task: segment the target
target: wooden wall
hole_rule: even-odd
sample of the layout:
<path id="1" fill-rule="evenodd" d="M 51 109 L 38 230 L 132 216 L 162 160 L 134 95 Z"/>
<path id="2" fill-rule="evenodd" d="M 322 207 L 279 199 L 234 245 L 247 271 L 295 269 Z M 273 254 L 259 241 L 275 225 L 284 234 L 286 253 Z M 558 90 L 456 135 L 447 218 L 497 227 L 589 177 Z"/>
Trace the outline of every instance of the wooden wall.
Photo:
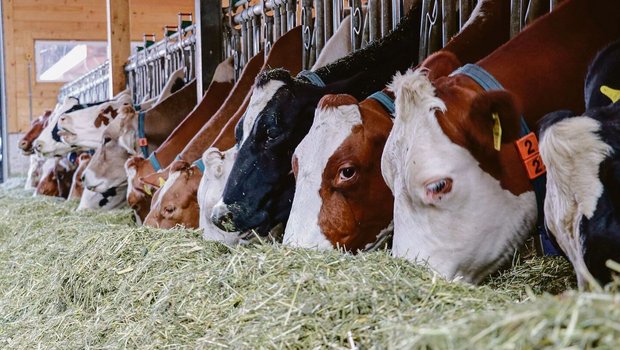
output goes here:
<path id="1" fill-rule="evenodd" d="M 46 109 L 52 109 L 56 102 L 58 91 L 63 83 L 38 83 L 35 78 L 34 43 L 35 39 L 62 40 L 106 40 L 106 0 L 3 0 L 6 67 L 7 101 L 8 115 L 8 131 L 12 133 L 26 131 L 29 127 L 28 62 L 31 63 L 33 94 L 33 117 L 35 118 Z M 132 40 L 142 41 L 142 33 L 155 33 L 159 40 L 162 36 L 162 27 L 167 24 L 176 25 L 178 12 L 193 12 L 194 0 L 130 0 Z"/>

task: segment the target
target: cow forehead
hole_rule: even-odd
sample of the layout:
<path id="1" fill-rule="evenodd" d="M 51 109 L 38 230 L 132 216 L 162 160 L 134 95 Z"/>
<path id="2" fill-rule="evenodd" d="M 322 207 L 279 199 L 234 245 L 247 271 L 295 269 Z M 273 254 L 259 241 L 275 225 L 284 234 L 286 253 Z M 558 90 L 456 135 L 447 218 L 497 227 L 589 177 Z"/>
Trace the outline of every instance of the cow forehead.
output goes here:
<path id="1" fill-rule="evenodd" d="M 350 104 L 334 107 L 328 106 L 316 109 L 313 123 L 308 133 L 297 147 L 294 154 L 298 157 L 300 167 L 306 165 L 312 167 L 317 167 L 315 161 L 326 164 L 328 159 L 351 133 L 354 126 L 362 124 L 362 119 L 358 104 Z"/>
<path id="2" fill-rule="evenodd" d="M 243 118 L 243 137 L 241 143 L 242 145 L 248 137 L 253 126 L 258 116 L 265 108 L 267 104 L 281 87 L 285 85 L 284 81 L 276 80 L 271 80 L 268 82 L 260 86 L 255 86 L 247 109 Z"/>

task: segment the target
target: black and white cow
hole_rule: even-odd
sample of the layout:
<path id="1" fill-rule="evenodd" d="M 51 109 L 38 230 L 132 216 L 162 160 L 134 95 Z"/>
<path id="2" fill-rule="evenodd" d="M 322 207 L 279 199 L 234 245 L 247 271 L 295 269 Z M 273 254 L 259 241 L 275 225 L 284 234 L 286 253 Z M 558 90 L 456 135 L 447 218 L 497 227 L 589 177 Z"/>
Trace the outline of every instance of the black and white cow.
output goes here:
<path id="1" fill-rule="evenodd" d="M 580 115 L 570 111 L 560 111 L 548 114 L 541 122 L 541 135 L 540 152 L 547 169 L 547 192 L 545 203 L 546 224 L 575 268 L 580 288 L 611 282 L 612 272 L 606 265 L 607 260 L 620 261 L 620 101 L 620 54 L 620 40 L 603 50 L 595 58 L 589 69 L 585 85 L 586 112 Z"/>

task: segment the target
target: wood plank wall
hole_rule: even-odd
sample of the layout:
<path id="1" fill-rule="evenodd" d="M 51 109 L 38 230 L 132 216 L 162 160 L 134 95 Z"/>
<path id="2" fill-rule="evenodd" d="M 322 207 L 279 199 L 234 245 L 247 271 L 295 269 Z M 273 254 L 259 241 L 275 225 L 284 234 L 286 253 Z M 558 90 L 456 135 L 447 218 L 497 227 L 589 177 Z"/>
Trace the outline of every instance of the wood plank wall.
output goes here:
<path id="1" fill-rule="evenodd" d="M 34 43 L 35 39 L 60 40 L 106 40 L 106 0 L 3 0 L 5 46 L 8 119 L 8 129 L 10 133 L 22 132 L 29 129 L 28 61 L 31 65 L 33 94 L 33 118 L 54 107 L 61 83 L 38 83 L 35 78 Z M 159 40 L 162 36 L 162 27 L 167 24 L 176 25 L 178 12 L 194 12 L 194 0 L 130 0 L 131 22 L 131 40 L 142 41 L 142 33 L 155 33 Z"/>

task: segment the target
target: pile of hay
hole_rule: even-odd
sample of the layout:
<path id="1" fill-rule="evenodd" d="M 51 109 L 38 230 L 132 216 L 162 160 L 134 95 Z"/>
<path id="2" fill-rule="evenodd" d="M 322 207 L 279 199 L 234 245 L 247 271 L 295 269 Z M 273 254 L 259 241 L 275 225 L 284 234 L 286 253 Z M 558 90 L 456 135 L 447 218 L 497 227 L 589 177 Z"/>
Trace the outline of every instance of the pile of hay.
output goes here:
<path id="1" fill-rule="evenodd" d="M 165 231 L 134 226 L 129 211 L 75 213 L 75 205 L 48 198 L 32 198 L 23 190 L 0 187 L 0 348 L 51 348 L 64 349 L 87 348 L 304 348 L 436 348 L 443 349 L 604 347 L 617 349 L 620 345 L 620 296 L 616 294 L 581 294 L 571 290 L 558 296 L 548 295 L 575 287 L 570 265 L 558 258 L 527 260 L 475 287 L 461 283 L 448 283 L 427 270 L 381 252 L 353 256 L 334 252 L 319 252 L 292 249 L 268 244 L 231 248 L 201 240 L 199 231 L 185 230 Z"/>

